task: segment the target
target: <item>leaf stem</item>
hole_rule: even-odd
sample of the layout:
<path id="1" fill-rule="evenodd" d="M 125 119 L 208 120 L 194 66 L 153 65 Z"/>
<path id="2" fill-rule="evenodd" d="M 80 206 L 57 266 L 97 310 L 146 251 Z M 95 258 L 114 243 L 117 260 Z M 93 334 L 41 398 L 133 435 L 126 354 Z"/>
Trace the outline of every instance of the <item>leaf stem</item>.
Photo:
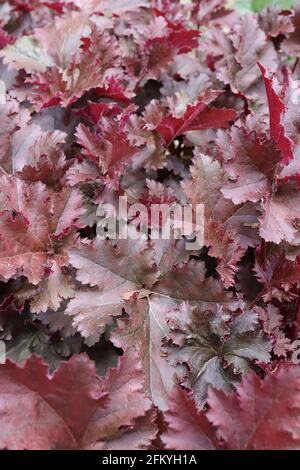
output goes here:
<path id="1" fill-rule="evenodd" d="M 299 62 L 299 57 L 297 57 L 293 65 L 292 69 L 292 73 L 293 73 L 295 72 Z"/>

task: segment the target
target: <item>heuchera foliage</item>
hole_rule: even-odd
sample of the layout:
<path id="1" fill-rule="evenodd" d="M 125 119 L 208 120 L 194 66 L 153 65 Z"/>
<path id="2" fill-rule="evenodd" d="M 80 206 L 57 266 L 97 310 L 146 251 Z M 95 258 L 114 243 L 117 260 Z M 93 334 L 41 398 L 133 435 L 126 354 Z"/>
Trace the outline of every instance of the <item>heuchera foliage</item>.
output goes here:
<path id="1" fill-rule="evenodd" d="M 297 340 L 300 336 L 300 110 L 299 105 L 300 9 L 281 11 L 279 7 L 269 7 L 259 13 L 239 14 L 228 9 L 225 0 L 63 0 L 15 0 L 0 2 L 0 336 L 6 346 L 7 361 L 0 365 L 0 449 L 300 449 L 300 370 L 297 364 Z M 101 240 L 96 236 L 97 208 L 100 203 L 117 203 L 119 195 L 150 207 L 152 203 L 204 204 L 205 217 L 205 246 L 195 251 L 186 251 L 185 240 Z"/>

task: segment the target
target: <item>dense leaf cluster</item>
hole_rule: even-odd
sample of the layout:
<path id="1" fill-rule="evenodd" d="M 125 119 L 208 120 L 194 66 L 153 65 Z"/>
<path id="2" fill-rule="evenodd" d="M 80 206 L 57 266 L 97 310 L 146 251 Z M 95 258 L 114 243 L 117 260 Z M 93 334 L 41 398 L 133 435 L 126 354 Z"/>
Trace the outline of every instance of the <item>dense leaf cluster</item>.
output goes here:
<path id="1" fill-rule="evenodd" d="M 0 449 L 300 449 L 300 370 L 297 361 L 297 341 L 300 337 L 300 103 L 300 9 L 284 10 L 279 6 L 244 14 L 229 9 L 225 0 L 13 0 L 0 2 L 0 338 L 5 343 L 8 361 L 0 366 Z M 186 250 L 186 240 L 101 240 L 96 236 L 97 208 L 102 203 L 117 204 L 119 196 L 127 196 L 128 204 L 141 203 L 150 208 L 152 203 L 204 204 L 205 220 L 204 247 L 195 251 Z M 253 2 L 255 11 L 269 2 Z"/>

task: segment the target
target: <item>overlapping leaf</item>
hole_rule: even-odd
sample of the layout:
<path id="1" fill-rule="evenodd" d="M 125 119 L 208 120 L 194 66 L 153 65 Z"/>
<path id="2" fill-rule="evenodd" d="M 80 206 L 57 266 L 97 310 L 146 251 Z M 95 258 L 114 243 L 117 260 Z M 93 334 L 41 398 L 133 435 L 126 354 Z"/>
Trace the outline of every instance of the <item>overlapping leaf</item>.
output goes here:
<path id="1" fill-rule="evenodd" d="M 300 178 L 299 47 L 299 9 L 272 7 L 245 16 L 229 8 L 224 0 L 181 1 L 177 0 L 82 0 L 48 1 L 8 0 L 0 4 L 0 340 L 6 344 L 7 362 L 0 367 L 1 448 L 16 449 L 299 449 L 299 376 L 297 366 L 299 335 Z M 196 233 L 172 233 L 163 239 L 163 224 L 185 222 L 186 213 L 200 209 L 205 220 L 192 220 Z M 124 231 L 120 238 L 108 230 L 102 208 L 109 208 L 109 222 Z M 119 196 L 127 201 L 128 218 L 119 213 Z M 256 11 L 271 2 L 251 2 Z M 204 226 L 203 244 L 199 243 L 202 221 Z M 174 211 L 184 208 L 182 220 Z"/>
<path id="2" fill-rule="evenodd" d="M 171 429 L 163 434 L 163 440 L 169 448 L 177 449 L 208 450 L 220 447 L 235 450 L 286 450 L 299 449 L 299 372 L 296 366 L 287 366 L 262 380 L 253 373 L 247 375 L 237 389 L 237 395 L 226 396 L 222 391 L 210 390 L 208 397 L 209 409 L 207 413 L 200 412 L 184 391 L 176 389 L 170 403 L 170 409 L 166 414 L 166 419 Z"/>
<path id="3" fill-rule="evenodd" d="M 3 432 L 0 445 L 2 449 L 22 450 L 27 449 L 43 450 L 76 449 L 122 449 L 129 441 L 132 447 L 138 449 L 148 445 L 155 437 L 155 430 L 151 422 L 151 417 L 145 415 L 151 409 L 151 403 L 142 392 L 143 376 L 135 351 L 131 349 L 125 357 L 121 359 L 118 368 L 110 370 L 105 380 L 101 380 L 96 371 L 94 363 L 84 354 L 75 356 L 67 362 L 63 362 L 56 372 L 50 375 L 45 364 L 34 355 L 21 367 L 9 362 L 0 366 L 0 377 L 1 387 L 0 402 Z M 126 395 L 128 400 L 125 406 L 123 399 Z"/>

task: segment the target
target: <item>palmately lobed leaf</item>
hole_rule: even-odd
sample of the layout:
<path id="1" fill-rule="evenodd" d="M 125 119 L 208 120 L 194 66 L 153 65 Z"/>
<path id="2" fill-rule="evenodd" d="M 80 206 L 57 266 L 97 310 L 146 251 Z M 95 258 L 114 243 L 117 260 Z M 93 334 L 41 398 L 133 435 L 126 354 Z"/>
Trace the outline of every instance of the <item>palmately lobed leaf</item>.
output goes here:
<path id="1" fill-rule="evenodd" d="M 194 308 L 184 304 L 178 311 L 171 312 L 168 317 L 168 327 L 164 350 L 167 355 L 167 359 L 173 366 L 184 364 L 188 365 L 187 384 L 193 389 L 197 403 L 201 406 L 205 399 L 208 386 L 212 386 L 217 389 L 223 390 L 227 393 L 232 390 L 240 378 L 240 374 L 245 374 L 256 363 L 268 362 L 270 358 L 271 342 L 259 329 L 258 318 L 254 312 L 247 312 L 235 315 L 232 320 L 228 309 L 224 310 L 220 307 L 201 309 Z"/>
<path id="2" fill-rule="evenodd" d="M 226 395 L 224 392 L 212 389 L 208 392 L 208 401 L 209 409 L 207 413 L 199 410 L 186 391 L 178 388 L 174 390 L 170 400 L 170 407 L 164 416 L 170 428 L 162 434 L 162 440 L 169 448 L 176 449 L 205 450 L 219 449 L 244 450 L 285 450 L 299 449 L 299 371 L 297 366 L 282 366 L 278 371 L 262 380 L 252 372 L 246 376 L 237 388 L 237 394 Z"/>
<path id="3" fill-rule="evenodd" d="M 123 441 L 129 440 L 133 448 L 138 449 L 155 439 L 156 431 L 150 420 L 154 418 L 147 414 L 151 407 L 151 402 L 143 393 L 143 376 L 137 355 L 132 348 L 120 361 L 118 368 L 110 370 L 104 381 L 97 375 L 95 364 L 84 354 L 75 356 L 61 365 L 53 374 L 49 374 L 47 366 L 38 357 L 33 356 L 21 367 L 9 362 L 0 366 L 0 380 L 1 384 L 0 403 L 2 425 L 5 430 L 1 438 L 1 447 L 16 450 L 32 449 L 36 450 L 63 449 L 123 449 Z M 126 395 L 128 399 L 125 405 L 123 400 Z M 14 433 L 17 425 L 19 432 Z"/>
<path id="4" fill-rule="evenodd" d="M 299 379 L 300 253 L 300 156 L 299 67 L 300 9 L 289 2 L 204 0 L 198 1 L 164 0 L 8 0 L 0 4 L 0 449 L 186 450 L 235 450 L 300 449 Z M 196 234 L 178 229 L 181 222 L 193 225 Z M 169 222 L 176 226 L 176 232 L 166 236 Z M 124 231 L 113 236 L 109 223 Z"/>

